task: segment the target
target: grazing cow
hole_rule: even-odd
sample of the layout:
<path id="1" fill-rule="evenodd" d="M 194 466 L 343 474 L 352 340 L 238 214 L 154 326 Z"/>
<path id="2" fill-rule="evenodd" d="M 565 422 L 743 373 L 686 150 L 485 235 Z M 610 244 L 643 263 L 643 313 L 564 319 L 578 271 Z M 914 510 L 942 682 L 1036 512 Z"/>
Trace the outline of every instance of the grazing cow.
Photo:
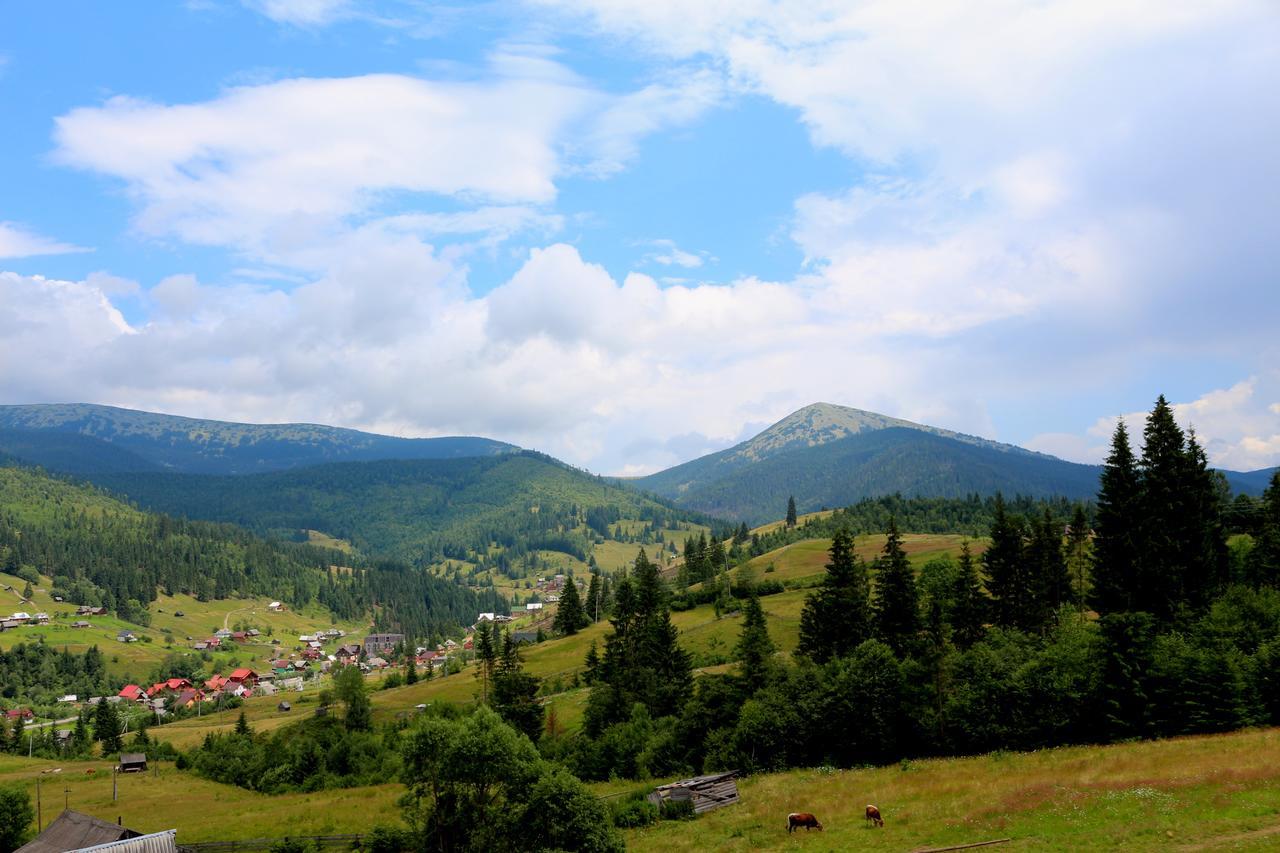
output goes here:
<path id="1" fill-rule="evenodd" d="M 865 820 L 875 826 L 884 827 L 884 822 L 878 808 L 874 805 L 866 805 L 865 816 Z"/>
<path id="2" fill-rule="evenodd" d="M 811 828 L 815 828 L 821 831 L 823 827 L 813 814 L 809 813 L 792 813 L 788 815 L 788 834 L 800 827 L 804 827 L 807 831 Z"/>

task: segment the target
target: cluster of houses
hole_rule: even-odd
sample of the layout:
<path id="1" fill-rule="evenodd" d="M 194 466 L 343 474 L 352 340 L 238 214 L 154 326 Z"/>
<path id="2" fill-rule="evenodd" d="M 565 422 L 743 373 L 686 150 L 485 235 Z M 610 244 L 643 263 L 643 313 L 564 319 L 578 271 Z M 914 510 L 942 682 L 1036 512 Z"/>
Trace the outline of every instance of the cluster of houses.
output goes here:
<path id="1" fill-rule="evenodd" d="M 121 689 L 114 699 L 118 701 L 132 702 L 144 706 L 160 715 L 177 710 L 190 709 L 204 702 L 215 701 L 219 698 L 247 698 L 257 692 L 270 694 L 275 692 L 274 687 L 264 689 L 268 686 L 254 670 L 240 667 L 227 676 L 214 675 L 200 686 L 185 678 L 170 678 L 145 688 L 135 684 L 130 684 Z"/>
<path id="2" fill-rule="evenodd" d="M 41 613 L 31 614 L 24 612 L 16 612 L 8 616 L 0 619 L 0 631 L 13 630 L 28 625 L 44 625 L 50 623 L 50 616 L 46 613 Z"/>
<path id="3" fill-rule="evenodd" d="M 262 633 L 257 629 L 251 629 L 240 631 L 234 631 L 224 628 L 215 632 L 211 637 L 194 643 L 193 648 L 198 651 L 213 650 L 220 648 L 225 643 L 238 643 L 255 642 Z"/>

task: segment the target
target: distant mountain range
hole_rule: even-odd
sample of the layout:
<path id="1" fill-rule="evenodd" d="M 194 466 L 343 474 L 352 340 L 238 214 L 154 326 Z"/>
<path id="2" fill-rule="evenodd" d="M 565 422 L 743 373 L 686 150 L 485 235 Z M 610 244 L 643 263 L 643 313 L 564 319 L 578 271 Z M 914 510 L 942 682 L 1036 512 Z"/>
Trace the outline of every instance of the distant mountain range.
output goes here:
<path id="1" fill-rule="evenodd" d="M 1096 494 L 1100 467 L 1070 462 L 1010 445 L 856 409 L 821 403 L 802 408 L 742 444 L 621 485 L 503 442 L 471 437 L 406 439 L 311 424 L 255 425 L 192 419 L 88 404 L 0 406 L 0 453 L 55 471 L 85 477 L 158 511 L 237 523 L 274 534 L 307 527 L 350 539 L 375 552 L 411 559 L 461 551 L 464 542 L 491 542 L 500 529 L 529 544 L 553 542 L 557 525 L 583 538 L 586 511 L 611 507 L 631 518 L 694 517 L 711 516 L 754 524 L 780 518 L 793 494 L 801 511 L 847 505 L 863 498 L 896 493 L 906 496 L 959 497 L 974 493 L 1089 498 Z M 1260 494 L 1272 471 L 1224 472 L 1236 493 Z M 663 499 L 656 504 L 635 493 L 634 487 Z"/>
<path id="2" fill-rule="evenodd" d="M 282 470 L 331 462 L 397 459 L 446 459 L 496 455 L 517 450 L 515 446 L 494 440 L 473 437 L 401 438 L 314 424 L 246 424 L 197 419 L 90 404 L 47 404 L 37 405 L 0 406 L 0 449 L 49 469 L 84 474 L 160 471 L 207 474 L 243 474 Z"/>
<path id="3" fill-rule="evenodd" d="M 856 409 L 821 403 L 800 409 L 744 443 L 630 482 L 681 506 L 754 524 L 776 519 L 784 513 L 789 495 L 795 497 L 800 512 L 847 505 L 863 498 L 896 493 L 908 496 L 961 497 L 972 493 L 1089 498 L 1096 494 L 1101 467 L 1074 463 L 1013 446 Z M 1259 494 L 1270 476 L 1269 470 L 1245 473 L 1224 472 L 1236 492 Z"/>

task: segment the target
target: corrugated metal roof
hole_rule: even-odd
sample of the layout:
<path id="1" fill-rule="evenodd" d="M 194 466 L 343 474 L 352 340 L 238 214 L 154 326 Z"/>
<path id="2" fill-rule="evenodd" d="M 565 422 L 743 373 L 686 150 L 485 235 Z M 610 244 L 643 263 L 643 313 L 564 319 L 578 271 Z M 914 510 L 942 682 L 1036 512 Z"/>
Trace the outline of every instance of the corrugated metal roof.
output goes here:
<path id="1" fill-rule="evenodd" d="M 160 832 L 89 847 L 80 848 L 70 853 L 87 853 L 91 851 L 111 851 L 111 853 L 177 853 L 176 836 L 176 830 L 168 830 Z"/>

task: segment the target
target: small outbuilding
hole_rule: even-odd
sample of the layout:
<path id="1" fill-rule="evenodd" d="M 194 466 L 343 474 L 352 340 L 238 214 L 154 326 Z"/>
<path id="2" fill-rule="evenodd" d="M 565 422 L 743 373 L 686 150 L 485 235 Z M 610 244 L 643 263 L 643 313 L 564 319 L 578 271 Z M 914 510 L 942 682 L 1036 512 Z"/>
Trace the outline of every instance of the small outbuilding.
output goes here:
<path id="1" fill-rule="evenodd" d="M 288 712 L 292 710 L 291 704 L 287 701 L 282 701 L 277 705 L 277 710 L 281 712 Z"/>
<path id="2" fill-rule="evenodd" d="M 123 773 L 144 772 L 147 770 L 147 759 L 145 754 L 141 753 L 121 753 L 119 767 L 119 772 Z"/>
<path id="3" fill-rule="evenodd" d="M 733 770 L 716 774 L 712 774 L 679 781 L 657 787 L 647 798 L 649 802 L 659 807 L 666 802 L 692 801 L 694 813 L 698 814 L 739 802 L 739 793 L 735 782 L 738 771 Z"/>

